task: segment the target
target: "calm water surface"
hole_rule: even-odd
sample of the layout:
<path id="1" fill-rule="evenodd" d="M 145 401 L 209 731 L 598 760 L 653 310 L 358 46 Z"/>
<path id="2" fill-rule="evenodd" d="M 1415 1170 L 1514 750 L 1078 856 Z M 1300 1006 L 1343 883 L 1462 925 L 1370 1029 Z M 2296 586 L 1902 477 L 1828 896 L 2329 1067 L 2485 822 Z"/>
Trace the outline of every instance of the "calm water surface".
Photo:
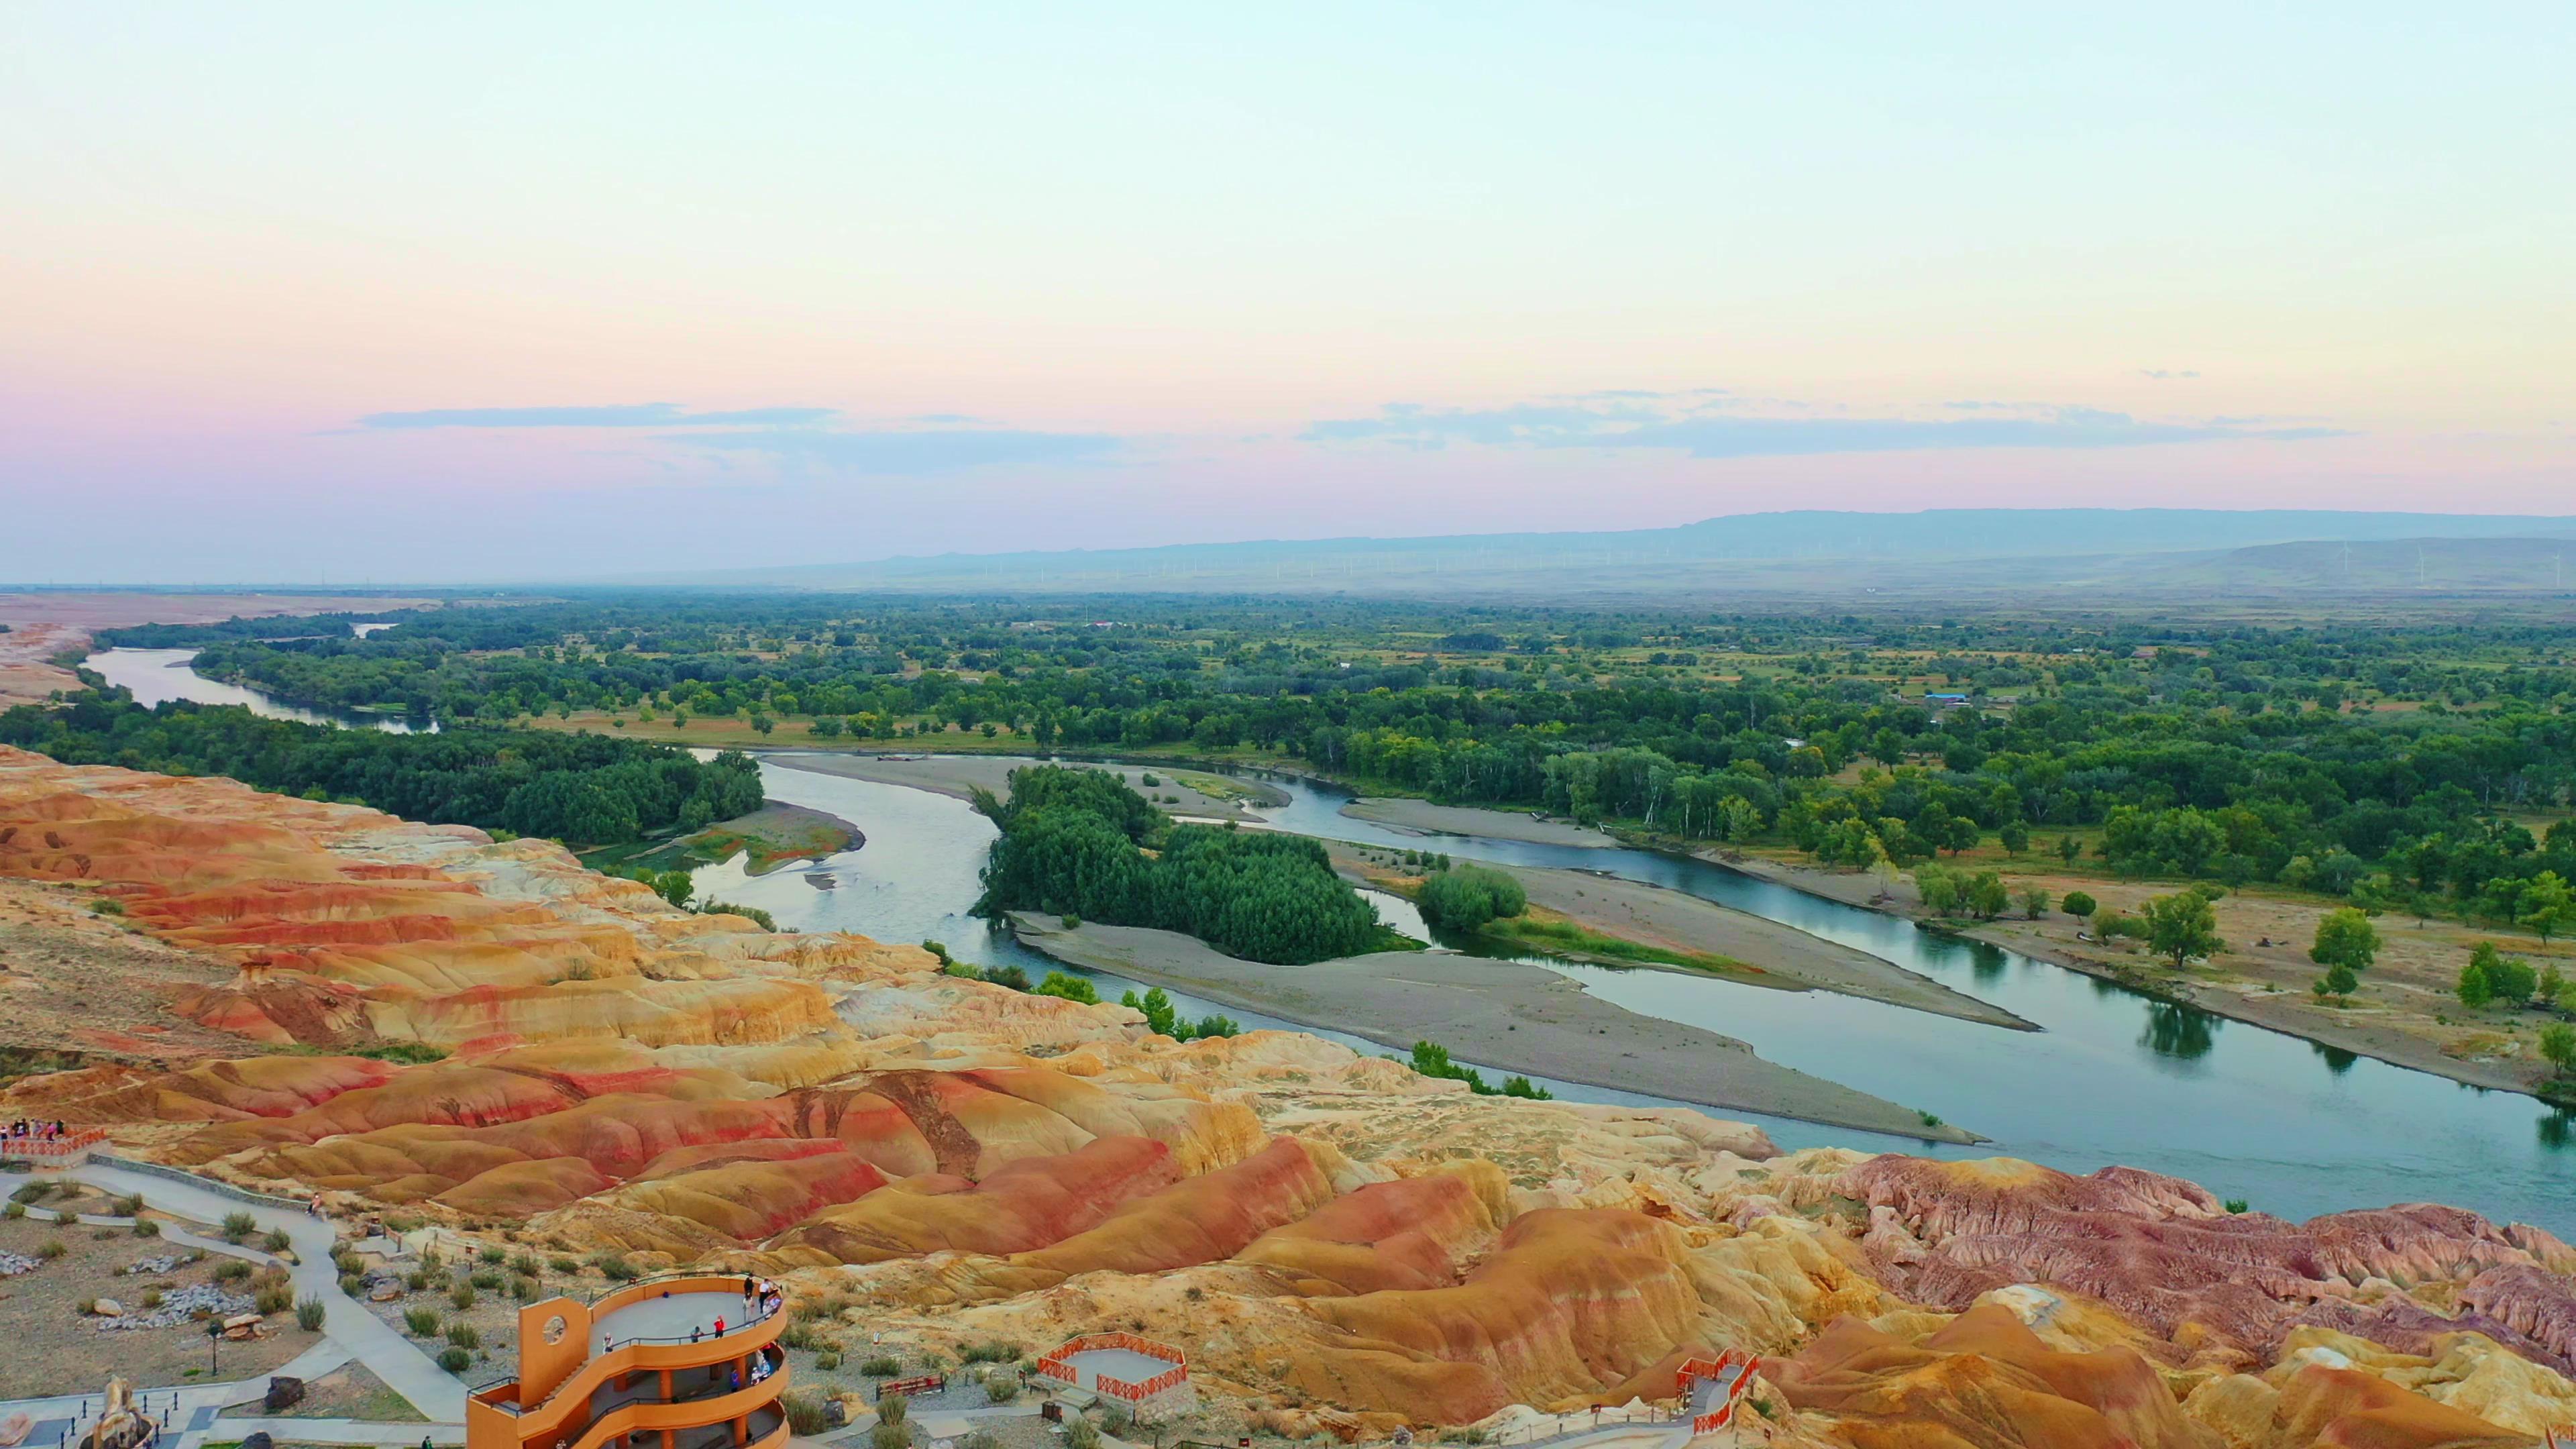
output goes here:
<path id="1" fill-rule="evenodd" d="M 263 717 L 406 733 L 437 730 L 435 721 L 410 722 L 399 716 L 318 711 L 282 702 L 254 689 L 203 678 L 189 667 L 198 650 L 118 648 L 94 653 L 83 664 L 113 685 L 129 689 L 138 703 L 149 706 L 172 700 L 243 706 Z M 357 629 L 369 631 L 391 625 L 358 625 Z"/>
<path id="2" fill-rule="evenodd" d="M 1904 920 L 1810 896 L 1713 865 L 1644 851 L 1533 845 L 1474 837 L 1422 838 L 1339 814 L 1345 796 L 1297 780 L 1275 779 L 1292 803 L 1261 811 L 1278 829 L 1507 863 L 1592 870 L 1687 891 L 1874 953 L 2043 1025 L 2041 1033 L 2008 1031 L 1820 992 L 1790 993 L 1668 973 L 1546 962 L 1621 1007 L 1742 1038 L 1767 1058 L 1927 1111 L 1996 1139 L 1989 1148 L 1909 1149 L 1951 1156 L 2004 1152 L 2080 1172 L 2119 1162 L 2175 1174 L 2286 1217 L 2415 1200 L 2443 1201 L 2576 1234 L 2576 1157 L 2567 1116 L 2517 1094 L 2482 1091 L 2163 1002 L 2009 951 L 1920 931 Z M 867 848 L 821 863 L 840 885 L 818 891 L 790 871 L 746 882 L 736 866 L 711 867 L 700 877 L 716 896 L 766 908 L 800 929 L 849 929 L 889 940 L 941 939 L 962 960 L 1017 963 L 1034 976 L 1059 967 L 966 915 L 993 829 L 962 802 L 908 788 L 763 765 L 769 796 L 838 814 L 866 831 Z M 1851 1130 L 1757 1118 L 1784 1145 L 1896 1146 Z M 1655 1099 L 1553 1083 L 1570 1099 L 1640 1101 Z M 1101 975 L 1107 996 L 1134 984 Z M 1193 1015 L 1218 1008 L 1174 996 Z M 1323 1031 L 1364 1051 L 1385 1049 Z"/>

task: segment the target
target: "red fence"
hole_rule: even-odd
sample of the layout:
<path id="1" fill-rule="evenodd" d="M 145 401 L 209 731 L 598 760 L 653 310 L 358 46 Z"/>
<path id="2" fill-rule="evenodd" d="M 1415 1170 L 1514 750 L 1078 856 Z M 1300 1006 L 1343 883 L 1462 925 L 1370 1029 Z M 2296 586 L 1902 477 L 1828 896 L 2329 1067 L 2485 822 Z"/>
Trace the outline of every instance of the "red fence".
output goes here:
<path id="1" fill-rule="evenodd" d="M 0 1136 L 0 1158 L 48 1162 L 82 1155 L 107 1140 L 108 1133 L 100 1127 L 69 1130 L 64 1136 L 48 1139 L 31 1136 Z"/>
<path id="2" fill-rule="evenodd" d="M 1070 1384 L 1079 1384 L 1079 1374 L 1070 1361 L 1080 1353 L 1121 1349 L 1174 1364 L 1173 1368 L 1137 1384 L 1104 1375 L 1095 1375 L 1094 1385 L 1099 1392 L 1137 1403 L 1188 1381 L 1185 1355 L 1176 1348 L 1122 1332 L 1081 1336 L 1071 1340 L 1037 1363 L 1036 1374 Z"/>
<path id="3" fill-rule="evenodd" d="M 941 1375 L 927 1375 L 911 1378 L 888 1381 L 877 1386 L 874 1396 L 880 1402 L 889 1394 L 907 1396 L 926 1391 L 935 1392 L 945 1388 L 945 1378 Z"/>
<path id="4" fill-rule="evenodd" d="M 1731 1421 L 1737 1405 L 1749 1389 L 1754 1374 L 1759 1366 L 1758 1358 L 1730 1348 L 1713 1361 L 1695 1358 L 1687 1360 L 1676 1370 L 1676 1391 L 1687 1407 L 1700 1380 L 1725 1384 L 1725 1396 L 1707 1412 L 1695 1415 L 1692 1420 L 1694 1436 L 1726 1427 Z"/>

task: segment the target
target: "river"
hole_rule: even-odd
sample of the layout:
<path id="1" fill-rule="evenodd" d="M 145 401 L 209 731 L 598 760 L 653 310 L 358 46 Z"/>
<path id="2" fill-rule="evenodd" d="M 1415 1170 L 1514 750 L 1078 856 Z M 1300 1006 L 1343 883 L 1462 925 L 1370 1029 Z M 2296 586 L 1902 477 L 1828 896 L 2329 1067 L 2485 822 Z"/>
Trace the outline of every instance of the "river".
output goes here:
<path id="1" fill-rule="evenodd" d="M 199 651 L 187 648 L 169 649 L 118 648 L 93 653 L 82 666 L 104 677 L 110 685 L 129 689 L 138 703 L 150 706 L 173 700 L 244 706 L 265 717 L 405 733 L 436 730 L 435 721 L 412 722 L 398 715 L 314 710 L 282 702 L 257 690 L 198 676 L 189 666 Z M 391 625 L 353 625 L 362 634 Z"/>
<path id="2" fill-rule="evenodd" d="M 2017 953 L 1919 930 L 1908 921 L 1815 897 L 1704 862 L 1646 851 L 1548 846 L 1453 835 L 1426 839 L 1338 813 L 1348 797 L 1301 780 L 1267 777 L 1290 801 L 1260 811 L 1276 829 L 1407 849 L 1432 844 L 1457 857 L 1598 871 L 1689 892 L 1871 952 L 2039 1023 L 2043 1032 L 2014 1032 L 1821 992 L 1785 993 L 1670 973 L 1548 963 L 1619 1006 L 1741 1038 L 1770 1060 L 1932 1111 L 1995 1140 L 1984 1149 L 1939 1148 L 1748 1114 L 1785 1146 L 1838 1144 L 1954 1156 L 2008 1153 L 2080 1173 L 2116 1163 L 2172 1173 L 2284 1217 L 2409 1201 L 2446 1202 L 2576 1235 L 2576 1135 L 2568 1116 L 2522 1095 L 2476 1089 L 2151 998 Z M 963 802 L 923 791 L 762 764 L 770 798 L 824 810 L 858 825 L 868 845 L 818 864 L 837 888 L 817 890 L 794 868 L 751 880 L 730 863 L 700 872 L 703 893 L 770 910 L 784 926 L 855 931 L 889 941 L 941 940 L 963 961 L 1018 964 L 1037 978 L 1055 965 L 967 915 L 993 828 Z M 190 651 L 107 650 L 88 664 L 147 703 L 174 697 L 248 705 L 261 715 L 398 728 L 403 722 L 366 716 L 340 721 L 196 676 L 182 662 Z M 1655 1098 L 1548 1082 L 1568 1099 L 1654 1102 Z M 1384 1049 L 1326 1028 L 1316 1033 L 1372 1053 Z M 1192 1016 L 1219 1009 L 1174 993 L 1177 1006 Z M 1233 1011 L 1248 1027 L 1291 1025 Z M 1100 975 L 1107 996 L 1134 984 Z"/>
<path id="3" fill-rule="evenodd" d="M 2519 1094 L 2480 1090 L 2155 999 L 2018 953 L 1920 930 L 1898 918 L 1829 901 L 1704 862 L 1644 851 L 1536 845 L 1474 837 L 1421 838 L 1338 813 L 1346 797 L 1304 781 L 1270 778 L 1291 800 L 1260 812 L 1278 829 L 1409 849 L 1431 844 L 1457 857 L 1598 871 L 1691 892 L 1874 953 L 2041 1024 L 2041 1033 L 2010 1031 L 1822 992 L 1788 993 L 1669 973 L 1546 962 L 1618 1006 L 1742 1038 L 1768 1059 L 1938 1113 L 1995 1140 L 1985 1148 L 1940 1148 L 1748 1114 L 1785 1146 L 1838 1144 L 1959 1156 L 2005 1153 L 2080 1172 L 2119 1163 L 2175 1174 L 2286 1217 L 2405 1201 L 2441 1201 L 2576 1234 L 2576 1158 L 2567 1116 Z M 749 881 L 735 865 L 708 867 L 701 880 L 716 896 L 770 909 L 785 926 L 856 931 L 889 940 L 939 939 L 964 961 L 1019 964 L 1034 977 L 1059 966 L 967 915 L 992 829 L 963 802 L 915 789 L 763 765 L 769 796 L 848 818 L 867 834 L 867 847 L 819 864 L 840 884 L 818 891 L 791 869 Z M 1652 1098 L 1554 1083 L 1569 1099 L 1650 1102 Z M 1385 1049 L 1327 1030 L 1318 1033 L 1374 1053 Z M 1134 984 L 1099 975 L 1107 997 Z M 1174 996 L 1192 1015 L 1218 1008 Z"/>

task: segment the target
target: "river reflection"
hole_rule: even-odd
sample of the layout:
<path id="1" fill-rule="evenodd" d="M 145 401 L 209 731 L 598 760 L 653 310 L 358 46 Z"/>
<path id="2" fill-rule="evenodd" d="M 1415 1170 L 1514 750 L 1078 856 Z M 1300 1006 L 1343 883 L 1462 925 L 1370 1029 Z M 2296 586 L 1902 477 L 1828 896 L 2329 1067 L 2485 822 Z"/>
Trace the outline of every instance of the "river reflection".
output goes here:
<path id="1" fill-rule="evenodd" d="M 1337 813 L 1341 797 L 1294 779 L 1274 779 L 1292 798 L 1263 812 L 1275 827 L 1401 849 L 1430 844 L 1459 858 L 1591 869 L 1699 894 L 1871 952 L 2010 1010 L 2047 1030 L 2024 1034 L 1820 992 L 1781 992 L 1671 972 L 1546 963 L 1624 1008 L 1742 1038 L 1767 1058 L 1937 1115 L 1997 1139 L 1990 1149 L 2081 1172 L 2120 1162 L 2174 1174 L 2287 1217 L 2402 1201 L 2444 1201 L 2576 1233 L 2576 1161 L 2564 1116 L 2518 1094 L 2481 1091 L 2164 1002 L 2006 950 L 1915 929 L 1909 922 L 1812 897 L 1703 862 L 1641 852 L 1407 834 Z M 841 887 L 819 892 L 783 874 L 718 892 L 776 912 L 783 923 L 859 931 L 891 940 L 943 939 L 961 959 L 1017 963 L 1038 977 L 1054 965 L 968 916 L 991 827 L 961 802 L 907 788 L 763 765 L 770 796 L 843 815 L 868 833 L 868 848 L 828 863 Z M 1895 1145 L 1843 1129 L 1764 1120 L 1782 1145 Z M 1193 1014 L 1224 1008 L 1175 1000 Z"/>

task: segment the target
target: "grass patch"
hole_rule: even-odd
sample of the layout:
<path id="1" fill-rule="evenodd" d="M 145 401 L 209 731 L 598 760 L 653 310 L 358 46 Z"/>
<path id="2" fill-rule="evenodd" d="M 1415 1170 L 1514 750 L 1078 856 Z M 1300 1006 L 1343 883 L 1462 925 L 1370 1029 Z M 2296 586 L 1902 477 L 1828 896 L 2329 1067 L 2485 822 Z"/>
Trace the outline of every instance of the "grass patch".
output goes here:
<path id="1" fill-rule="evenodd" d="M 1495 919 L 1482 928 L 1480 934 L 1496 944 L 1528 948 L 1539 953 L 1620 965 L 1668 965 L 1733 977 L 1759 977 L 1767 974 L 1758 966 L 1718 953 L 1683 950 L 1646 944 L 1592 930 L 1558 913 L 1531 906 L 1522 916 Z"/>

